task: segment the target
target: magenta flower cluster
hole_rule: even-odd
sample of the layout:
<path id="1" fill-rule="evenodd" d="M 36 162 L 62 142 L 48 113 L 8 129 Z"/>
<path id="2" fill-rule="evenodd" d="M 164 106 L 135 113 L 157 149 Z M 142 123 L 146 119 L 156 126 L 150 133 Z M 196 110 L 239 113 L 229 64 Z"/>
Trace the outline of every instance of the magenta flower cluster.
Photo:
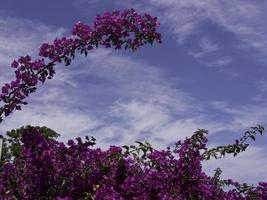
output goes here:
<path id="1" fill-rule="evenodd" d="M 52 44 L 47 43 L 41 44 L 38 60 L 33 60 L 29 55 L 21 57 L 13 62 L 10 66 L 15 69 L 16 80 L 6 84 L 1 88 L 0 101 L 2 105 L 0 108 L 0 122 L 2 121 L 4 116 L 7 116 L 15 110 L 20 110 L 22 105 L 27 103 L 25 100 L 28 95 L 36 90 L 38 82 L 44 83 L 47 79 L 51 79 L 55 73 L 55 65 L 62 62 L 66 65 L 69 65 L 77 52 L 87 55 L 88 51 L 101 45 L 107 48 L 115 47 L 115 49 L 120 49 L 122 48 L 135 50 L 147 43 L 152 44 L 154 41 L 161 42 L 161 35 L 155 30 L 159 25 L 156 18 L 146 14 L 142 16 L 136 13 L 134 9 L 122 11 L 116 11 L 111 13 L 107 12 L 102 15 L 97 15 L 93 24 L 91 27 L 81 22 L 76 23 L 72 30 L 73 37 L 67 38 L 55 39 Z"/>
<path id="2" fill-rule="evenodd" d="M 203 153 L 206 149 L 207 139 L 204 131 L 198 131 L 190 138 L 177 142 L 176 147 L 172 150 L 169 148 L 159 151 L 152 148 L 141 160 L 136 158 L 133 153 L 127 153 L 121 147 L 112 146 L 107 150 L 102 150 L 99 148 L 93 148 L 95 141 L 88 138 L 84 143 L 79 137 L 76 142 L 70 139 L 67 146 L 64 144 L 51 139 L 47 140 L 37 130 L 33 128 L 24 131 L 21 141 L 23 143 L 21 155 L 15 159 L 13 163 L 5 163 L 2 168 L 0 175 L 0 199 L 23 199 L 27 200 L 40 199 L 71 200 L 84 199 L 105 200 L 122 200 L 126 199 L 133 200 L 240 200 L 248 200 L 252 199 L 263 200 L 267 200 L 267 182 L 261 182 L 258 186 L 242 192 L 240 189 L 240 184 L 231 180 L 222 180 L 217 176 L 209 177 L 202 170 L 201 162 L 204 160 Z M 229 191 L 224 191 L 222 182 L 233 187 Z"/>

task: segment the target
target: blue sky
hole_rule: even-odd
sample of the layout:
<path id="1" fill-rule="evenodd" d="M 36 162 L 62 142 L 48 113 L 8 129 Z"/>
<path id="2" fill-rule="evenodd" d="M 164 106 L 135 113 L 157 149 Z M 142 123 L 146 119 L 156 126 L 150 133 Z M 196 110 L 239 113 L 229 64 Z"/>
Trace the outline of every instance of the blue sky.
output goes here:
<path id="1" fill-rule="evenodd" d="M 0 84 L 7 82 L 15 78 L 9 64 L 17 57 L 28 54 L 36 57 L 40 43 L 52 41 L 57 37 L 69 36 L 73 24 L 79 20 L 90 24 L 95 14 L 118 9 L 134 8 L 141 13 L 147 12 L 158 17 L 161 24 L 160 30 L 162 34 L 163 44 L 145 47 L 134 53 L 101 48 L 92 51 L 87 58 L 79 56 L 69 67 L 57 65 L 55 78 L 38 87 L 38 91 L 29 98 L 29 105 L 25 106 L 21 112 L 14 113 L 1 124 L 0 130 L 3 134 L 8 130 L 29 124 L 34 125 L 44 125 L 58 131 L 62 136 L 62 141 L 79 136 L 92 135 L 98 139 L 98 146 L 106 148 L 110 145 L 132 144 L 137 140 L 149 140 L 155 147 L 162 148 L 172 145 L 176 141 L 190 135 L 199 128 L 209 129 L 210 147 L 230 143 L 241 135 L 248 127 L 260 124 L 267 127 L 267 68 L 267 26 L 266 22 L 267 2 L 262 0 L 257 1 L 239 0 L 228 1 L 212 0 L 135 0 L 87 0 L 43 1 L 29 0 L 22 3 L 18 0 L 0 2 Z M 246 152 L 236 158 L 227 157 L 221 161 L 211 161 L 204 164 L 205 169 L 209 172 L 220 166 L 224 172 L 223 177 L 232 177 L 238 180 L 253 183 L 262 180 L 267 180 L 267 156 L 266 152 L 267 136 L 259 138 Z"/>

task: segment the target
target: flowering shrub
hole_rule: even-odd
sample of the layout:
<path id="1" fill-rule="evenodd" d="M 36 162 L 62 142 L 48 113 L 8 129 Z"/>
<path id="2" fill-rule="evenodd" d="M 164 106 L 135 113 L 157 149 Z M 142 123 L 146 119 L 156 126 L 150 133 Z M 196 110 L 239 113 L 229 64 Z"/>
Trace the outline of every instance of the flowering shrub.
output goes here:
<path id="1" fill-rule="evenodd" d="M 15 110 L 21 110 L 21 105 L 28 103 L 25 100 L 28 95 L 36 90 L 38 82 L 44 83 L 47 79 L 51 79 L 55 73 L 55 64 L 63 62 L 67 67 L 75 57 L 76 52 L 87 55 L 88 51 L 101 45 L 107 48 L 115 47 L 115 49 L 120 49 L 122 48 L 135 50 L 147 43 L 152 44 L 154 41 L 161 42 L 161 35 L 155 30 L 159 25 L 156 18 L 146 14 L 142 16 L 138 14 L 132 9 L 128 10 L 111 12 L 113 13 L 106 12 L 103 16 L 97 15 L 93 24 L 91 27 L 81 22 L 76 23 L 72 31 L 73 37 L 67 38 L 55 39 L 53 44 L 45 43 L 41 45 L 38 59 L 34 60 L 28 55 L 20 57 L 18 60 L 14 60 L 10 67 L 15 69 L 16 80 L 14 80 L 10 83 L 6 83 L 1 89 L 0 100 L 3 104 L 0 108 L 0 122 L 2 122 L 4 116 L 7 116 Z"/>
<path id="2" fill-rule="evenodd" d="M 21 154 L 14 161 L 3 164 L 0 175 L 0 195 L 1 199 L 55 199 L 59 200 L 90 199 L 100 200 L 107 199 L 124 200 L 122 199 L 159 200 L 245 200 L 253 199 L 262 200 L 267 200 L 267 182 L 260 182 L 257 187 L 248 186 L 247 184 L 240 184 L 231 180 L 220 180 L 220 170 L 216 170 L 215 175 L 211 177 L 207 175 L 202 171 L 201 162 L 207 159 L 207 154 L 214 156 L 214 152 L 221 154 L 220 150 L 206 148 L 207 140 L 205 130 L 199 130 L 190 137 L 182 141 L 178 141 L 174 149 L 168 148 L 165 150 L 155 150 L 147 143 L 139 143 L 138 147 L 133 145 L 121 147 L 112 146 L 107 150 L 102 150 L 99 148 L 93 148 L 96 139 L 87 137 L 85 141 L 77 137 L 76 142 L 71 140 L 66 144 L 58 142 L 54 139 L 46 139 L 34 126 L 24 130 L 21 139 L 22 145 Z M 228 191 L 224 191 L 224 186 L 231 185 L 233 187 Z M 260 128 L 254 127 L 258 131 L 262 131 Z M 233 153 L 229 150 L 225 150 L 229 153 Z M 234 149 L 239 149 L 237 145 Z M 228 145 L 225 149 L 230 149 Z"/>

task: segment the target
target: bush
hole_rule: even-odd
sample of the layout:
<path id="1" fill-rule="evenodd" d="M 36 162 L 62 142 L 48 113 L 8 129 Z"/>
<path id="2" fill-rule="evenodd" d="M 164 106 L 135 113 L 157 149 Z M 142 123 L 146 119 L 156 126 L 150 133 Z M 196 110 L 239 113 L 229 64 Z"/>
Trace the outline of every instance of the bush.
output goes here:
<path id="1" fill-rule="evenodd" d="M 250 199 L 265 200 L 267 197 L 267 183 L 262 182 L 256 187 L 249 186 L 246 184 L 240 184 L 231 180 L 221 180 L 220 175 L 221 171 L 217 169 L 213 177 L 207 175 L 202 171 L 201 162 L 214 157 L 220 157 L 228 153 L 233 153 L 240 152 L 248 146 L 245 142 L 248 135 L 253 136 L 260 130 L 261 135 L 263 130 L 261 127 L 254 127 L 251 131 L 247 131 L 244 136 L 233 145 L 210 149 L 205 148 L 208 141 L 206 137 L 207 131 L 203 130 L 199 130 L 190 137 L 182 141 L 178 141 L 174 149 L 168 148 L 165 150 L 156 150 L 148 143 L 143 143 L 139 142 L 135 145 L 120 147 L 112 146 L 107 150 L 102 150 L 99 148 L 93 148 L 96 139 L 87 137 L 84 142 L 79 137 L 76 141 L 70 140 L 66 145 L 53 139 L 47 139 L 35 127 L 29 127 L 23 130 L 21 137 L 21 155 L 17 157 L 12 161 L 4 163 L 1 169 L 0 178 L 0 189 L 1 199 L 69 199 L 93 199 L 97 200 L 110 199 L 132 199 L 153 200 L 160 199 L 213 200 L 231 199 L 233 200 Z M 224 191 L 224 186 L 231 186 L 231 189 Z"/>

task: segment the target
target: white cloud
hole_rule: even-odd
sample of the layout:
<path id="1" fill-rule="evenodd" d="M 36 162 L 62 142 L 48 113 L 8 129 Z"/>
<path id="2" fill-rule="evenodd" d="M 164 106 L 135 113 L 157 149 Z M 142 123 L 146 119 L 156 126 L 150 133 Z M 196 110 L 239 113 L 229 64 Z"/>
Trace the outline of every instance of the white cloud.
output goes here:
<path id="1" fill-rule="evenodd" d="M 209 67 L 213 67 L 222 69 L 219 71 L 222 72 L 227 72 L 232 75 L 234 76 L 238 73 L 234 72 L 226 71 L 223 67 L 231 63 L 233 59 L 229 57 L 218 57 L 214 59 L 212 59 L 205 57 L 206 58 L 197 59 L 199 63 L 201 63 Z"/>
<path id="2" fill-rule="evenodd" d="M 192 50 L 189 50 L 189 54 L 193 56 L 198 62 L 205 65 L 205 66 L 212 67 L 221 68 L 231 63 L 233 59 L 229 56 L 221 55 L 222 54 L 221 52 L 223 48 L 221 45 L 211 40 L 210 38 L 205 37 L 200 39 L 199 38 L 196 49 Z"/>
<path id="3" fill-rule="evenodd" d="M 151 131 L 151 130 L 159 128 L 160 125 L 163 124 L 167 123 L 170 119 L 170 112 L 169 115 L 167 110 L 162 106 L 156 104 L 150 103 L 143 103 L 139 101 L 135 100 L 132 101 L 126 104 L 122 103 L 119 103 L 113 107 L 112 114 L 116 115 L 115 116 L 124 118 L 126 123 L 130 125 L 134 125 L 138 130 L 136 130 L 137 132 L 146 131 Z"/>
<path id="4" fill-rule="evenodd" d="M 198 46 L 199 46 L 199 50 L 198 50 L 194 52 L 195 51 L 190 51 L 191 54 L 196 58 L 201 58 L 218 51 L 222 48 L 220 45 L 214 42 L 210 39 L 206 37 L 199 39 Z"/>

